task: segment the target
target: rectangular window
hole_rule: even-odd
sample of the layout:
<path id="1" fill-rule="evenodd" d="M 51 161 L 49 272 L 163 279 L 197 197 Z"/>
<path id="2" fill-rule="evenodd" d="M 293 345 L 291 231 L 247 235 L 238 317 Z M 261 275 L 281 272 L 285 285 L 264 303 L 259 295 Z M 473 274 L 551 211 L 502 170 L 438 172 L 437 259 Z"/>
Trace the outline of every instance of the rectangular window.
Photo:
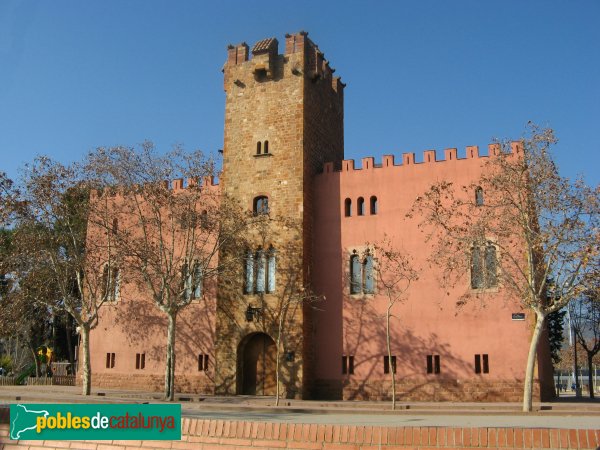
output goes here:
<path id="1" fill-rule="evenodd" d="M 440 356 L 438 355 L 427 355 L 427 373 L 430 374 L 439 374 L 440 372 Z"/>
<path id="2" fill-rule="evenodd" d="M 342 359 L 342 374 L 354 374 L 354 356 L 343 356 Z"/>
<path id="3" fill-rule="evenodd" d="M 205 354 L 199 354 L 198 357 L 198 371 L 206 371 L 208 370 L 208 366 L 209 356 Z"/>
<path id="4" fill-rule="evenodd" d="M 390 371 L 390 359 L 387 355 L 383 357 L 384 361 L 384 373 L 389 375 Z M 394 374 L 395 372 L 396 374 L 396 356 L 391 356 L 391 366 Z"/>
<path id="5" fill-rule="evenodd" d="M 106 356 L 106 368 L 114 368 L 115 362 L 115 353 L 107 353 Z"/>
<path id="6" fill-rule="evenodd" d="M 136 356 L 136 369 L 143 370 L 145 367 L 145 353 L 137 353 Z"/>
<path id="7" fill-rule="evenodd" d="M 481 354 L 483 355 L 476 354 L 475 357 L 475 373 L 478 374 L 485 373 L 489 373 L 489 359 L 488 354 Z"/>

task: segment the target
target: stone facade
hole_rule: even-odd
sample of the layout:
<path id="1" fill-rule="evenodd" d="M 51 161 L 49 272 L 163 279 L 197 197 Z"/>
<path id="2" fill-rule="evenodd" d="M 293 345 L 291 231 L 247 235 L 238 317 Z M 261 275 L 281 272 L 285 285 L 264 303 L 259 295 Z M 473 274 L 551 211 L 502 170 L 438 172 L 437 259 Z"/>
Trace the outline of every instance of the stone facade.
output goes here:
<path id="1" fill-rule="evenodd" d="M 456 301 L 468 285 L 443 290 L 439 282 L 439 269 L 427 262 L 430 248 L 418 226 L 419 219 L 405 217 L 415 198 L 441 179 L 467 186 L 481 175 L 485 161 L 499 150 L 491 145 L 487 155 L 480 155 L 478 147 L 467 147 L 464 158 L 454 149 L 447 149 L 439 161 L 435 151 L 426 151 L 420 163 L 412 153 L 404 154 L 400 164 L 389 154 L 380 162 L 364 157 L 360 169 L 353 160 L 344 160 L 343 121 L 343 84 L 316 45 L 303 32 L 286 36 L 283 54 L 279 54 L 277 39 L 264 39 L 251 48 L 245 43 L 229 47 L 223 71 L 226 104 L 222 175 L 218 188 L 223 196 L 247 209 L 256 211 L 248 238 L 247 258 L 254 258 L 252 267 L 267 266 L 267 255 L 276 254 L 276 281 L 271 289 L 247 289 L 248 274 L 241 270 L 237 280 L 223 280 L 207 291 L 203 302 L 191 305 L 178 322 L 176 387 L 183 392 L 272 395 L 275 387 L 274 361 L 278 356 L 282 363 L 281 384 L 284 398 L 382 399 L 389 398 L 389 376 L 384 369 L 384 313 L 387 300 L 381 291 L 358 296 L 349 293 L 348 272 L 350 255 L 387 236 L 410 256 L 421 276 L 396 311 L 392 327 L 392 352 L 397 358 L 398 397 L 405 400 L 461 400 L 514 401 L 520 397 L 533 317 L 521 309 L 517 299 L 491 293 L 484 304 L 470 304 L 457 312 Z M 130 294 L 124 285 L 122 302 L 105 307 L 90 341 L 95 385 L 160 389 L 164 368 L 165 321 L 140 291 Z M 552 375 L 546 338 L 540 346 L 536 398 L 553 396 Z M 475 355 L 485 355 L 490 371 L 474 373 Z M 147 360 L 145 372 L 134 371 L 135 355 L 145 350 Z M 428 359 L 437 355 L 441 367 L 434 373 L 428 373 Z M 104 367 L 105 354 L 116 352 L 116 367 Z M 365 214 L 357 214 L 357 200 L 366 200 Z M 524 313 L 525 320 L 512 321 L 512 313 Z M 301 292 L 315 292 L 315 298 L 303 298 Z M 203 367 L 197 360 L 203 354 L 209 362 Z M 348 218 L 345 210 L 348 200 L 353 212 Z M 277 334 L 280 322 L 285 325 L 282 335 Z M 220 258 L 233 257 L 224 250 Z M 369 208 L 374 197 L 376 209 Z M 347 369 L 350 356 L 353 368 Z"/>

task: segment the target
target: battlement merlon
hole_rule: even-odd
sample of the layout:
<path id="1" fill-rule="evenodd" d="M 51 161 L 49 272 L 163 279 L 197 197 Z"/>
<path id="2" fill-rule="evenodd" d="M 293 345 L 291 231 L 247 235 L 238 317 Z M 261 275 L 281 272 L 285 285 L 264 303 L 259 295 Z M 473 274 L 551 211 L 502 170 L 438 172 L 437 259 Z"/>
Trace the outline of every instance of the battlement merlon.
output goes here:
<path id="1" fill-rule="evenodd" d="M 243 42 L 237 45 L 227 45 L 227 60 L 223 68 L 225 76 L 224 85 L 226 91 L 230 81 L 241 87 L 244 83 L 240 78 L 234 77 L 233 81 L 229 75 L 230 69 L 241 65 L 247 68 L 258 78 L 263 76 L 263 80 L 272 80 L 276 75 L 276 65 L 280 60 L 285 65 L 284 70 L 288 70 L 295 76 L 303 76 L 311 81 L 328 80 L 334 91 L 341 94 L 345 86 L 340 77 L 333 76 L 335 69 L 331 67 L 324 54 L 313 41 L 308 38 L 308 33 L 303 30 L 297 33 L 285 35 L 285 48 L 283 56 L 278 53 L 278 40 L 272 37 L 260 40 L 250 49 L 247 43 Z"/>
<path id="2" fill-rule="evenodd" d="M 402 153 L 402 162 L 396 165 L 394 155 L 383 155 L 381 164 L 376 163 L 374 157 L 366 157 L 361 159 L 361 167 L 356 167 L 354 159 L 342 160 L 341 170 L 334 170 L 334 162 L 326 162 L 323 167 L 323 174 L 338 172 L 348 172 L 386 168 L 395 167 L 403 167 L 414 165 L 420 166 L 432 163 L 444 163 L 454 161 L 458 162 L 471 159 L 481 159 L 483 160 L 499 156 L 502 150 L 501 145 L 497 143 L 488 144 L 488 155 L 480 155 L 479 146 L 466 146 L 466 157 L 458 159 L 457 148 L 448 148 L 444 150 L 444 159 L 437 159 L 436 150 L 425 150 L 423 153 L 423 162 L 415 162 L 415 153 Z M 523 145 L 521 141 L 514 141 L 510 143 L 510 150 L 509 155 L 523 155 Z"/>

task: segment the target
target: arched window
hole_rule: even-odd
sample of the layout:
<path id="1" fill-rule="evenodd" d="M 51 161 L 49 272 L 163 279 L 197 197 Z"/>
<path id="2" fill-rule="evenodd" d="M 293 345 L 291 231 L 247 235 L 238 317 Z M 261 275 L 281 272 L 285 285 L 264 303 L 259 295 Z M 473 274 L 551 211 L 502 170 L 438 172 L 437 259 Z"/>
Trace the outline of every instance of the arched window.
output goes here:
<path id="1" fill-rule="evenodd" d="M 362 216 L 365 215 L 365 204 L 364 199 L 363 197 L 359 197 L 357 201 L 357 214 L 358 216 Z"/>
<path id="2" fill-rule="evenodd" d="M 346 198 L 345 201 L 345 215 L 346 217 L 350 217 L 352 214 L 352 202 L 350 198 Z"/>
<path id="3" fill-rule="evenodd" d="M 267 254 L 267 293 L 271 293 L 275 292 L 276 284 L 276 253 L 275 249 L 271 246 Z"/>
<path id="4" fill-rule="evenodd" d="M 378 212 L 378 200 L 376 196 L 371 196 L 370 201 L 370 214 L 372 215 L 376 215 Z"/>
<path id="5" fill-rule="evenodd" d="M 480 187 L 476 187 L 475 192 L 475 202 L 476 206 L 483 206 L 484 202 L 484 200 L 483 189 Z"/>
<path id="6" fill-rule="evenodd" d="M 485 249 L 485 263 L 486 287 L 489 288 L 497 287 L 497 262 L 496 247 L 492 243 L 488 243 Z"/>
<path id="7" fill-rule="evenodd" d="M 200 216 L 200 225 L 202 229 L 207 229 L 208 227 L 208 214 L 206 210 L 203 210 Z"/>
<path id="8" fill-rule="evenodd" d="M 264 140 L 264 154 L 268 154 L 269 152 L 269 143 L 267 139 L 265 142 Z"/>
<path id="9" fill-rule="evenodd" d="M 193 269 L 192 288 L 192 298 L 197 299 L 202 298 L 202 268 L 199 262 L 195 261 Z"/>
<path id="10" fill-rule="evenodd" d="M 266 262 L 265 253 L 260 247 L 256 254 L 256 293 L 265 293 L 266 269 Z"/>
<path id="11" fill-rule="evenodd" d="M 257 147 L 256 154 L 259 155 L 261 154 L 261 143 L 259 140 L 257 143 Z"/>
<path id="12" fill-rule="evenodd" d="M 471 288 L 476 289 L 486 289 L 498 287 L 498 273 L 497 251 L 495 245 L 489 241 L 488 244 L 484 246 L 477 246 L 472 248 L 471 253 Z"/>
<path id="13" fill-rule="evenodd" d="M 103 271 L 103 293 L 105 301 L 109 302 L 113 302 L 118 300 L 120 292 L 120 270 L 116 267 L 112 267 L 108 264 L 105 264 Z"/>
<path id="14" fill-rule="evenodd" d="M 258 196 L 254 198 L 253 206 L 253 210 L 255 215 L 262 214 L 268 214 L 269 212 L 268 196 Z"/>
<path id="15" fill-rule="evenodd" d="M 116 218 L 113 219 L 112 228 L 112 232 L 113 234 L 117 234 L 118 232 L 118 219 Z"/>
<path id="16" fill-rule="evenodd" d="M 245 260 L 245 279 L 244 294 L 250 294 L 254 292 L 254 257 L 253 253 L 249 250 L 247 250 Z"/>
<path id="17" fill-rule="evenodd" d="M 363 278 L 364 294 L 374 294 L 374 275 L 373 258 L 371 254 L 367 254 L 363 261 Z"/>
<path id="18" fill-rule="evenodd" d="M 362 289 L 362 280 L 361 265 L 358 254 L 355 253 L 351 255 L 350 260 L 350 294 L 357 294 L 361 293 Z"/>

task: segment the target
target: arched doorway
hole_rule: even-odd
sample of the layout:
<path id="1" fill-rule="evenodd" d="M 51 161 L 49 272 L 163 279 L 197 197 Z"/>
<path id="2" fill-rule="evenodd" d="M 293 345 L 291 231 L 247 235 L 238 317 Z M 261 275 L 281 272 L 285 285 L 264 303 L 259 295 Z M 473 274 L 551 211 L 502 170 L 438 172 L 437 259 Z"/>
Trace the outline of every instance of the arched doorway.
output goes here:
<path id="1" fill-rule="evenodd" d="M 264 333 L 255 333 L 245 337 L 241 342 L 238 349 L 238 393 L 246 395 L 275 395 L 276 389 L 276 347 L 275 343 L 271 337 Z"/>

